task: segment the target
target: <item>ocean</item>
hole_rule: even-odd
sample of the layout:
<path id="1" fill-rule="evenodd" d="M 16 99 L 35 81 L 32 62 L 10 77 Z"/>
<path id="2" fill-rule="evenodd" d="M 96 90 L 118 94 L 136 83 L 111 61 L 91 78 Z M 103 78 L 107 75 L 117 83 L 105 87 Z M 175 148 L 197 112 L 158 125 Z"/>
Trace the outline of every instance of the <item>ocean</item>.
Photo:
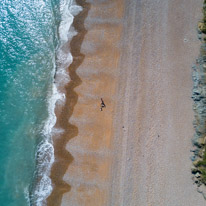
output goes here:
<path id="1" fill-rule="evenodd" d="M 46 205 L 46 199 L 52 190 L 52 183 L 49 177 L 50 170 L 54 159 L 54 149 L 52 141 L 52 137 L 56 118 L 54 111 L 55 105 L 57 101 L 64 103 L 64 95 L 58 91 L 58 84 L 54 78 L 57 74 L 68 81 L 69 78 L 64 70 L 72 61 L 71 53 L 63 48 L 75 34 L 73 30 L 69 32 L 74 16 L 82 9 L 76 6 L 74 0 L 35 0 L 31 1 L 23 0 L 2 0 L 0 6 L 0 112 L 0 206 L 11 206 Z"/>

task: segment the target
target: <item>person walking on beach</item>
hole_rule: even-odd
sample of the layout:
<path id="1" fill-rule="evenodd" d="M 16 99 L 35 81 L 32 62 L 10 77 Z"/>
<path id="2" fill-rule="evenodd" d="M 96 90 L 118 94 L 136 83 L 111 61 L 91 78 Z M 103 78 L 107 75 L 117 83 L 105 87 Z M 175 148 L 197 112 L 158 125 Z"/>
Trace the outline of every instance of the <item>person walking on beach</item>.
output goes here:
<path id="1" fill-rule="evenodd" d="M 103 111 L 103 108 L 106 107 L 106 106 L 102 98 L 101 99 L 100 111 Z"/>

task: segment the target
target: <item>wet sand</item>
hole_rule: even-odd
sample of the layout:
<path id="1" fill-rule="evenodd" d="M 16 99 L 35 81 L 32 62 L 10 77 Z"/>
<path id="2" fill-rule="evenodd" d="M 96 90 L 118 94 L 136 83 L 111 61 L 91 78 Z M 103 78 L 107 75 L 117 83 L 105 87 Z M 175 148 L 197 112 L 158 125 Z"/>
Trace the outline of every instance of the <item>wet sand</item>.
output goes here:
<path id="1" fill-rule="evenodd" d="M 72 81 L 66 87 L 66 106 L 56 111 L 58 118 L 56 128 L 64 128 L 65 132 L 54 138 L 56 160 L 51 172 L 51 176 L 55 187 L 53 193 L 48 199 L 48 205 L 77 206 L 134 206 L 138 205 L 145 206 L 202 206 L 206 204 L 202 196 L 196 192 L 196 188 L 192 183 L 190 171 L 191 162 L 190 158 L 191 139 L 194 133 L 192 124 L 193 116 L 191 94 L 192 87 L 191 72 L 191 67 L 199 52 L 199 43 L 195 29 L 198 21 L 201 17 L 202 1 L 182 0 L 146 0 L 142 1 L 106 0 L 92 0 L 84 1 L 80 0 L 76 2 L 84 7 L 83 11 L 75 18 L 74 26 L 79 33 L 71 42 L 71 50 L 74 60 L 68 69 Z M 100 111 L 101 97 L 107 106 Z"/>

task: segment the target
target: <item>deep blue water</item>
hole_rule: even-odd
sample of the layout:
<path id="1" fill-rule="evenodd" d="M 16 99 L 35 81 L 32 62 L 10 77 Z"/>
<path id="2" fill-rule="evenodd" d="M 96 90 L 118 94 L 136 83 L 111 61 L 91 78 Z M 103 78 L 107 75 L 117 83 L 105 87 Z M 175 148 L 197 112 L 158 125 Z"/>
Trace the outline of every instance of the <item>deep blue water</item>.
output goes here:
<path id="1" fill-rule="evenodd" d="M 59 0 L 34 0 L 30 1 L 26 0 L 2 0 L 0 4 L 0 206 L 22 206 L 29 205 L 26 195 L 27 196 L 31 190 L 31 183 L 34 179 L 34 173 L 36 165 L 35 154 L 39 143 L 44 137 L 42 131 L 44 123 L 48 117 L 48 99 L 52 89 L 54 71 L 56 54 L 56 49 L 58 45 L 58 25 L 60 20 L 59 7 Z"/>

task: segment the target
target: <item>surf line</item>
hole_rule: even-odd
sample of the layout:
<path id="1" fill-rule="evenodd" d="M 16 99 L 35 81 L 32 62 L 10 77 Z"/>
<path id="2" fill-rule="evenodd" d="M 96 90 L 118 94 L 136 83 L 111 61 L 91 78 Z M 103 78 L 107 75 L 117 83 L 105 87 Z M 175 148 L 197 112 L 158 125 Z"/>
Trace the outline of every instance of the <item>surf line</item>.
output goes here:
<path id="1" fill-rule="evenodd" d="M 59 7 L 61 19 L 58 29 L 59 43 L 53 58 L 53 66 L 52 77 L 54 77 L 52 86 L 50 94 L 48 94 L 48 117 L 44 124 L 44 127 L 42 131 L 42 135 L 43 137 L 37 148 L 36 156 L 37 166 L 34 177 L 35 180 L 30 187 L 29 202 L 30 205 L 34 205 L 41 206 L 49 204 L 49 197 L 53 194 L 57 194 L 56 189 L 60 185 L 68 189 L 69 186 L 62 181 L 63 174 L 60 172 L 62 168 L 61 169 L 62 162 L 60 159 L 64 156 L 66 161 L 70 160 L 72 159 L 70 154 L 65 155 L 66 151 L 65 149 L 66 142 L 64 142 L 65 138 L 60 138 L 64 145 L 62 152 L 62 156 L 59 156 L 58 148 L 62 148 L 54 138 L 64 130 L 64 134 L 68 132 L 68 127 L 64 127 L 64 125 L 58 125 L 58 117 L 62 118 L 60 113 L 59 117 L 57 113 L 58 108 L 63 108 L 62 112 L 64 112 L 64 104 L 66 108 L 67 103 L 68 104 L 66 96 L 70 91 L 65 92 L 66 87 L 64 86 L 69 82 L 73 82 L 72 76 L 67 73 L 66 69 L 71 65 L 73 60 L 72 55 L 68 47 L 69 43 L 73 37 L 78 34 L 71 26 L 74 20 L 74 16 L 82 12 L 82 7 L 73 0 L 60 0 L 60 7 Z M 52 171 L 53 167 L 55 171 L 55 164 L 59 167 L 58 173 L 55 172 L 54 174 L 58 174 L 55 179 Z M 59 202 L 60 198 L 56 198 L 57 202 Z M 61 197 L 59 194 L 56 196 Z M 66 115 L 65 117 L 65 123 L 66 121 Z M 54 205 L 54 201 L 53 203 L 50 205 Z"/>
<path id="2" fill-rule="evenodd" d="M 61 108 L 57 115 L 57 121 L 55 127 L 64 129 L 58 138 L 53 137 L 54 145 L 54 154 L 55 160 L 52 166 L 50 176 L 52 180 L 53 185 L 53 189 L 51 195 L 47 199 L 47 205 L 50 206 L 56 205 L 56 206 L 60 205 L 64 193 L 68 192 L 72 187 L 64 181 L 63 177 L 67 170 L 73 159 L 72 155 L 67 151 L 65 147 L 69 140 L 73 138 L 78 135 L 78 128 L 70 123 L 69 120 L 73 113 L 74 108 L 78 100 L 78 96 L 74 89 L 82 83 L 80 78 L 76 72 L 77 68 L 81 65 L 84 59 L 85 55 L 81 53 L 81 46 L 87 31 L 84 26 L 84 22 L 90 8 L 90 4 L 82 0 L 76 0 L 76 7 L 70 8 L 71 14 L 73 11 L 73 15 L 76 15 L 73 20 L 73 23 L 71 27 L 71 32 L 75 35 L 73 35 L 71 40 L 69 45 L 71 54 L 73 60 L 71 64 L 67 67 L 66 72 L 69 76 L 70 80 L 62 89 L 64 91 L 65 99 L 64 105 Z M 55 79 L 56 77 L 56 82 L 61 81 L 58 76 L 61 75 L 61 69 L 56 71 Z M 65 46 L 68 47 L 68 45 L 63 45 L 61 50 L 65 49 Z M 67 40 L 66 44 L 69 43 Z M 63 67 L 65 66 L 63 63 Z M 71 36 L 68 37 L 71 38 Z M 62 85 L 59 86 L 62 87 Z"/>

